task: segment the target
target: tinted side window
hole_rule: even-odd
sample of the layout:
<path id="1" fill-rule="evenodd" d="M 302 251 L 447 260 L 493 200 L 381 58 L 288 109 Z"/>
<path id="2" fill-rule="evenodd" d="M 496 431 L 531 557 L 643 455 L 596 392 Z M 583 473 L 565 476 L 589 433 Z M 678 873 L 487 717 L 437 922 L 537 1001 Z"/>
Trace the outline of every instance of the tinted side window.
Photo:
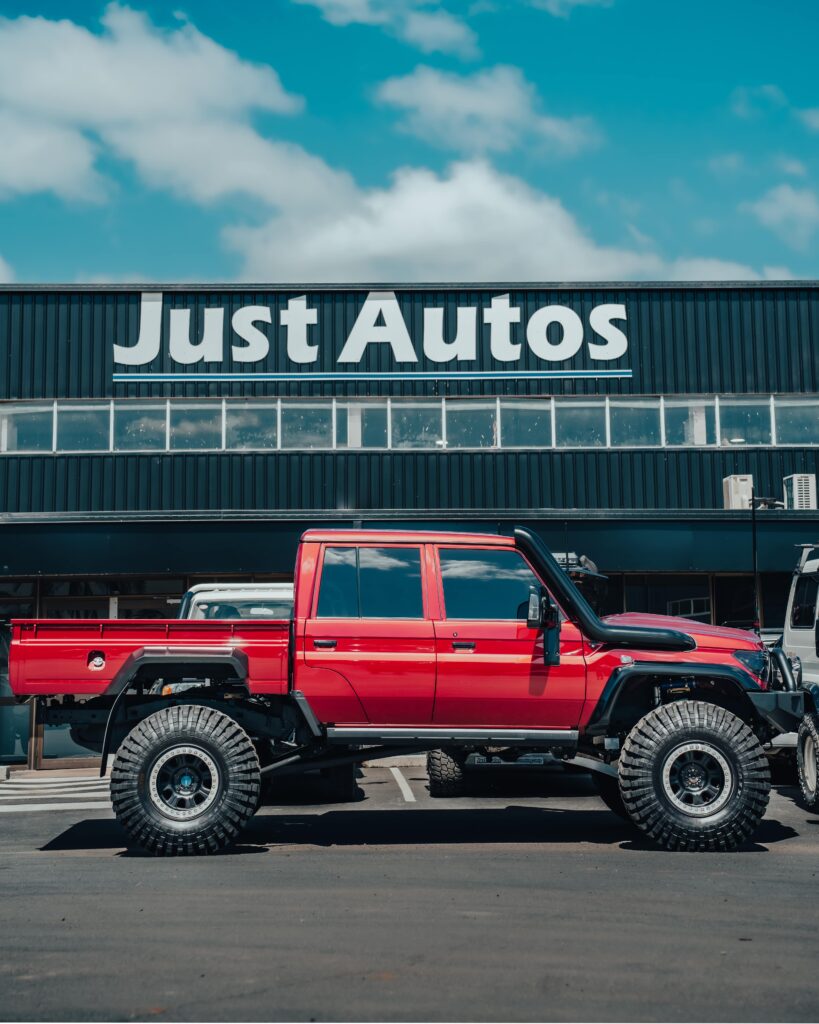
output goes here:
<path id="1" fill-rule="evenodd" d="M 469 550 L 441 549 L 439 553 L 444 592 L 445 614 L 448 619 L 526 620 L 530 586 L 539 586 L 539 581 L 518 552 L 511 550 Z"/>
<path id="2" fill-rule="evenodd" d="M 357 579 L 357 550 L 351 547 L 327 547 L 325 551 L 320 587 L 317 613 L 318 617 L 333 618 L 359 618 L 358 584 Z"/>
<path id="3" fill-rule="evenodd" d="M 365 618 L 389 618 L 398 619 L 423 617 L 420 548 L 360 548 L 359 553 L 359 571 L 361 616 Z"/>
<path id="4" fill-rule="evenodd" d="M 819 577 L 811 576 L 803 576 L 797 582 L 795 590 L 791 616 L 791 624 L 793 628 L 813 629 L 816 621 L 816 611 L 817 593 L 819 589 Z"/>
<path id="5" fill-rule="evenodd" d="M 423 618 L 423 607 L 420 548 L 339 548 L 326 548 L 320 586 L 317 616 L 321 618 L 373 618 L 394 619 Z"/>

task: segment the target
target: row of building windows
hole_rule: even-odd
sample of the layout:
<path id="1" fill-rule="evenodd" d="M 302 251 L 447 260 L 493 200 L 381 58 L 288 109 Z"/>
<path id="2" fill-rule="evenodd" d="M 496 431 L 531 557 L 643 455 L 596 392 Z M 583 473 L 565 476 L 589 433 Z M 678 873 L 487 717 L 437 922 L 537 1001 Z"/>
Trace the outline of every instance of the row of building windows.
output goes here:
<path id="1" fill-rule="evenodd" d="M 354 449 L 439 449 L 763 446 L 774 445 L 819 445 L 819 397 L 694 397 L 459 399 L 190 400 L 26 403 L 0 403 L 0 453 L 26 452 L 175 451 Z"/>

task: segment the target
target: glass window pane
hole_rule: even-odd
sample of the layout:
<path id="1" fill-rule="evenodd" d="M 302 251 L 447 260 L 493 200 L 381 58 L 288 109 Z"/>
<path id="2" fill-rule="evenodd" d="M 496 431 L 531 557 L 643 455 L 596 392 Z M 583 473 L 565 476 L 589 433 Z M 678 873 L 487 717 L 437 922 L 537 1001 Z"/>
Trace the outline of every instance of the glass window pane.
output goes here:
<path id="1" fill-rule="evenodd" d="M 52 451 L 52 442 L 53 408 L 49 405 L 10 405 L 0 408 L 0 450 L 11 452 L 25 452 Z"/>
<path id="2" fill-rule="evenodd" d="M 166 408 L 164 403 L 115 404 L 114 417 L 114 450 L 125 450 L 164 449 L 166 441 Z"/>
<path id="3" fill-rule="evenodd" d="M 361 547 L 359 551 L 359 574 L 361 615 L 365 618 L 386 618 L 390 619 L 423 618 L 420 548 L 377 548 Z"/>
<path id="4" fill-rule="evenodd" d="M 552 447 L 551 402 L 547 399 L 529 401 L 509 400 L 501 402 L 501 443 L 504 448 L 512 447 L 527 448 Z"/>
<path id="5" fill-rule="evenodd" d="M 329 402 L 321 404 L 300 404 L 282 403 L 281 416 L 281 448 L 297 449 L 332 448 L 332 404 Z"/>
<path id="6" fill-rule="evenodd" d="M 439 553 L 444 593 L 445 612 L 447 619 L 502 620 L 526 620 L 530 586 L 539 586 L 538 579 L 518 552 L 510 550 L 473 550 L 441 549 Z"/>
<path id="7" fill-rule="evenodd" d="M 392 448 L 434 448 L 442 446 L 442 411 L 440 402 L 428 403 L 415 403 L 393 402 L 391 407 L 392 423 Z"/>
<path id="8" fill-rule="evenodd" d="M 338 403 L 336 410 L 336 444 L 338 448 L 387 448 L 387 403 L 372 403 L 350 402 L 345 404 Z"/>
<path id="9" fill-rule="evenodd" d="M 604 447 L 606 442 L 605 421 L 605 406 L 602 400 L 598 402 L 574 403 L 556 402 L 556 443 L 558 447 Z"/>
<path id="10" fill-rule="evenodd" d="M 816 622 L 816 613 L 817 597 L 819 593 L 819 577 L 813 576 L 803 576 L 796 582 L 791 614 L 791 627 L 801 629 L 814 629 Z"/>
<path id="11" fill-rule="evenodd" d="M 170 445 L 171 449 L 202 450 L 221 449 L 222 442 L 221 433 L 221 403 L 216 402 L 181 404 L 172 403 L 170 409 Z"/>
<path id="12" fill-rule="evenodd" d="M 447 430 L 447 447 L 460 448 L 482 448 L 497 447 L 497 416 L 496 403 L 469 401 L 464 402 L 447 401 L 445 406 Z"/>
<path id="13" fill-rule="evenodd" d="M 329 547 L 325 549 L 323 566 L 321 575 L 317 614 L 318 618 L 359 618 L 359 610 L 356 549 L 352 547 Z"/>
<path id="14" fill-rule="evenodd" d="M 275 449 L 277 445 L 277 409 L 275 402 L 226 404 L 226 448 L 235 450 L 252 449 Z"/>
<path id="15" fill-rule="evenodd" d="M 738 400 L 720 399 L 720 432 L 722 445 L 771 445 L 770 406 L 768 400 Z"/>
<path id="16" fill-rule="evenodd" d="M 57 407 L 57 449 L 63 451 L 88 451 L 109 450 L 110 411 L 108 406 Z"/>
<path id="17" fill-rule="evenodd" d="M 666 444 L 670 446 L 703 446 L 716 444 L 716 426 L 715 409 L 713 400 L 695 400 L 687 401 L 665 400 L 665 422 Z"/>
<path id="18" fill-rule="evenodd" d="M 657 446 L 661 443 L 660 430 L 660 414 L 659 401 L 652 400 L 646 401 L 635 400 L 627 403 L 611 401 L 610 406 L 610 434 L 612 446 Z"/>
<path id="19" fill-rule="evenodd" d="M 625 606 L 628 612 L 636 611 L 687 618 L 706 623 L 711 623 L 711 608 L 709 582 L 707 575 L 683 575 L 647 574 L 643 575 L 626 575 L 625 580 Z"/>
<path id="20" fill-rule="evenodd" d="M 799 444 L 810 445 L 819 444 L 819 401 L 796 399 L 790 400 L 777 398 L 776 403 L 776 432 L 778 444 Z"/>

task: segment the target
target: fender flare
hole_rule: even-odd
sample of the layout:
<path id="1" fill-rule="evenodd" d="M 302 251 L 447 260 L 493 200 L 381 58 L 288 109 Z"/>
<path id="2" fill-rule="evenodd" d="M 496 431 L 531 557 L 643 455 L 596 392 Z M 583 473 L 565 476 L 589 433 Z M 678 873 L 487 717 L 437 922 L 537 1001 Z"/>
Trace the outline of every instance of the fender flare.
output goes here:
<path id="1" fill-rule="evenodd" d="M 721 681 L 733 688 L 741 701 L 746 701 L 753 716 L 764 721 L 778 733 L 791 731 L 796 728 L 804 712 L 805 696 L 803 691 L 777 691 L 763 690 L 751 676 L 741 669 L 722 664 L 690 663 L 636 662 L 631 665 L 615 669 L 607 681 L 584 732 L 589 736 L 609 736 L 612 722 L 615 718 L 619 700 L 628 692 L 630 684 L 641 679 L 660 677 L 664 679 L 687 678 L 703 681 Z M 819 685 L 817 685 L 815 698 L 819 703 Z"/>
<path id="2" fill-rule="evenodd" d="M 246 680 L 248 672 L 248 660 L 245 652 L 238 648 L 205 648 L 165 646 L 139 648 L 131 653 L 114 676 L 104 692 L 106 696 L 115 695 L 106 722 L 101 753 L 100 774 L 101 779 L 106 774 L 112 736 L 118 713 L 131 689 L 135 677 L 142 667 L 149 665 L 229 666 L 240 680 Z"/>

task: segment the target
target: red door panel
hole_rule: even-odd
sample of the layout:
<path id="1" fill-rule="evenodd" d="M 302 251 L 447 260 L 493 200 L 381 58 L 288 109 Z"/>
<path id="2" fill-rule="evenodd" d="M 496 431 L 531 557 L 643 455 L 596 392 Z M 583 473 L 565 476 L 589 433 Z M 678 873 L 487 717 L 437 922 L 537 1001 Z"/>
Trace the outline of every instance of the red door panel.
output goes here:
<path id="1" fill-rule="evenodd" d="M 433 722 L 445 726 L 574 728 L 579 722 L 585 696 L 585 665 L 582 636 L 574 625 L 564 621 L 561 633 L 559 666 L 544 665 L 542 631 L 527 628 L 526 615 L 530 587 L 543 585 L 520 552 L 514 549 L 437 546 L 440 613 L 436 618 L 437 682 Z"/>
<path id="2" fill-rule="evenodd" d="M 436 662 L 435 636 L 427 594 L 429 571 L 426 554 L 420 545 L 325 545 L 321 552 L 319 581 L 310 618 L 304 624 L 302 685 L 321 720 L 335 724 L 410 725 L 431 723 L 435 688 Z"/>
<path id="3" fill-rule="evenodd" d="M 320 689 L 333 693 L 316 693 L 319 678 L 311 672 L 308 677 L 310 698 L 320 719 L 338 724 L 360 724 L 362 720 L 371 724 L 390 725 L 430 723 L 432 715 L 435 680 L 435 636 L 432 622 L 427 620 L 387 621 L 312 619 L 306 623 L 305 642 L 305 663 L 308 668 L 329 671 L 344 680 L 355 699 L 343 700 L 337 681 L 323 680 Z M 322 706 L 328 696 L 332 699 L 331 715 L 324 714 Z"/>
<path id="4" fill-rule="evenodd" d="M 543 632 L 528 629 L 525 622 L 447 620 L 435 623 L 438 670 L 434 722 L 443 726 L 483 726 L 571 728 L 578 724 L 585 694 L 585 667 L 582 638 L 574 624 L 564 623 L 561 633 L 560 666 L 545 666 L 543 662 Z"/>

